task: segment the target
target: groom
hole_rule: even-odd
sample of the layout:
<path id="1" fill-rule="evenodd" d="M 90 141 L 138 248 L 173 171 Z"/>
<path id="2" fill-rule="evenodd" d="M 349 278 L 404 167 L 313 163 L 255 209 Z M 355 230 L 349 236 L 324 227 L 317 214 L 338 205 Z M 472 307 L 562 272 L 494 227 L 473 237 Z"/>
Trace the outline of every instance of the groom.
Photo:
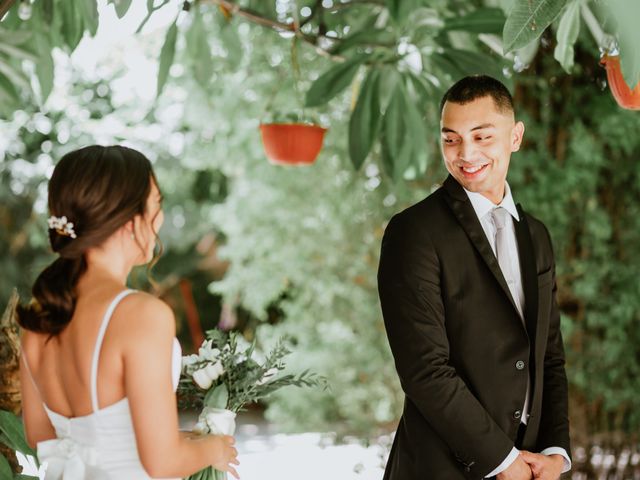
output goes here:
<path id="1" fill-rule="evenodd" d="M 499 480 L 555 479 L 570 469 L 567 379 L 556 294 L 554 258 L 549 234 L 544 225 L 517 206 L 506 180 L 511 154 L 518 151 L 524 134 L 524 123 L 515 121 L 512 97 L 504 85 L 490 76 L 465 77 L 450 88 L 441 101 L 441 149 L 449 175 L 442 187 L 420 202 L 392 217 L 384 234 L 378 276 L 379 293 L 387 333 L 405 396 L 405 405 L 385 473 L 384 480 L 445 480 L 495 478 Z"/>

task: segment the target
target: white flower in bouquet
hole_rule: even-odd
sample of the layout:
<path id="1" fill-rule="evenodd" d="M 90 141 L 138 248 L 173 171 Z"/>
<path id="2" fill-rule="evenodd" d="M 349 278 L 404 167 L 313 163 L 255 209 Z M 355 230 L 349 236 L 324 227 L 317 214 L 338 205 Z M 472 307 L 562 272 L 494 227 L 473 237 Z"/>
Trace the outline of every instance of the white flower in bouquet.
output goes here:
<path id="1" fill-rule="evenodd" d="M 205 371 L 212 381 L 216 381 L 219 377 L 225 373 L 225 371 L 220 361 L 218 361 L 214 364 L 209 364 L 206 368 L 205 366 Z"/>
<path id="2" fill-rule="evenodd" d="M 185 367 L 193 365 L 199 361 L 200 361 L 200 359 L 199 355 L 195 354 L 190 354 L 192 355 L 184 356 L 182 358 L 182 368 L 184 371 Z"/>
<path id="3" fill-rule="evenodd" d="M 265 372 L 265 373 L 261 379 L 256 383 L 259 385 L 263 385 L 272 379 L 277 374 L 279 370 L 276 368 L 272 368 Z"/>
<path id="4" fill-rule="evenodd" d="M 198 355 L 202 361 L 203 360 L 216 361 L 220 355 L 221 351 L 217 348 L 213 347 L 212 340 L 206 340 L 199 349 Z"/>
<path id="5" fill-rule="evenodd" d="M 205 367 L 198 370 L 196 370 L 192 373 L 192 377 L 195 383 L 202 389 L 207 390 L 212 386 L 213 380 L 208 374 Z"/>

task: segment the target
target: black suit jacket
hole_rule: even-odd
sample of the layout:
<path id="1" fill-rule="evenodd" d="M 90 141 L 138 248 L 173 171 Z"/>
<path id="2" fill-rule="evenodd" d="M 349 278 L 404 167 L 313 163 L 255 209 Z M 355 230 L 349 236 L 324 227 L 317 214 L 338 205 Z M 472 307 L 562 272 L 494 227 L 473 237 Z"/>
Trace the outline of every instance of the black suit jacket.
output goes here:
<path id="1" fill-rule="evenodd" d="M 530 415 L 521 448 L 536 452 L 552 446 L 562 447 L 570 454 L 567 383 L 559 313 L 556 301 L 555 267 L 550 237 L 544 225 L 518 207 L 520 219 L 515 225 L 525 297 L 524 325 L 517 311 L 495 256 L 466 193 L 453 177 L 449 176 L 442 187 L 422 201 L 394 216 L 385 231 L 378 274 L 378 286 L 386 330 L 405 397 L 405 404 L 384 477 L 389 480 L 431 480 L 480 479 L 487 475 L 505 459 L 514 445 L 521 418 L 529 374 L 531 380 Z"/>

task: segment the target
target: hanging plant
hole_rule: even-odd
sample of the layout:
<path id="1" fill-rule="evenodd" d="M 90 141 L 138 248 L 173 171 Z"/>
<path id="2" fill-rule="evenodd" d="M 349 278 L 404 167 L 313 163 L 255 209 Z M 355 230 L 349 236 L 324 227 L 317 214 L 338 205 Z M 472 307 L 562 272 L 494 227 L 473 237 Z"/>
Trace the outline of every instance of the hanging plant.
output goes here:
<path id="1" fill-rule="evenodd" d="M 265 152 L 270 162 L 277 165 L 308 165 L 314 163 L 321 150 L 326 129 L 310 118 L 302 118 L 296 114 L 288 114 L 286 115 L 275 115 L 271 121 L 260 123 L 260 129 Z"/>
<path id="2" fill-rule="evenodd" d="M 612 93 L 618 104 L 623 108 L 633 110 L 640 110 L 640 81 L 632 90 L 624 79 L 621 68 L 619 55 L 604 55 L 601 60 L 601 64 L 605 66 L 607 73 L 608 82 Z"/>

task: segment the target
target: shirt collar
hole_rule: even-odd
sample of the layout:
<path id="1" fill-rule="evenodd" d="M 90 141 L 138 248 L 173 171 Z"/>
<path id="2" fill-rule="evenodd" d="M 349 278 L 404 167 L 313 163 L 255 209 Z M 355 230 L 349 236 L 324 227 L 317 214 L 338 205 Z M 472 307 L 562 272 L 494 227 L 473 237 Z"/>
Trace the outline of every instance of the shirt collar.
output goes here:
<path id="1" fill-rule="evenodd" d="M 500 207 L 504 208 L 513 216 L 516 221 L 519 221 L 519 215 L 508 183 L 505 181 L 505 194 L 500 204 L 496 205 L 483 195 L 479 193 L 470 191 L 464 189 L 479 219 L 481 219 L 488 213 L 495 208 Z"/>

